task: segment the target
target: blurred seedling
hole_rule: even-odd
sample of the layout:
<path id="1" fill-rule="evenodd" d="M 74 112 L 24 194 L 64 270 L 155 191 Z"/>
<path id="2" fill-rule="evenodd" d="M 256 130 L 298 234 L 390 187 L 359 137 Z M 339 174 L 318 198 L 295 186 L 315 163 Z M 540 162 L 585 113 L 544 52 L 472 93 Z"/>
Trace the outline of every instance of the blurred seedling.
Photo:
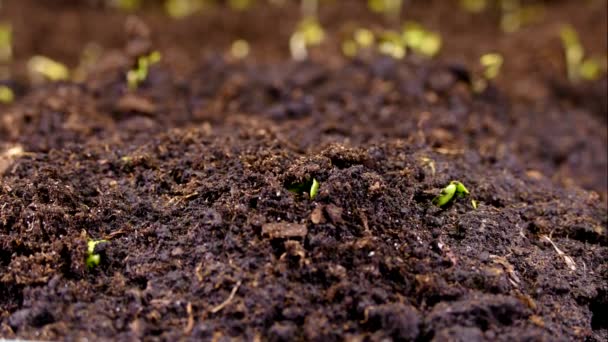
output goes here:
<path id="1" fill-rule="evenodd" d="M 287 186 L 288 191 L 299 194 L 307 193 L 311 199 L 314 199 L 317 195 L 320 187 L 320 183 L 314 178 L 313 179 L 300 183 L 292 183 Z"/>
<path id="2" fill-rule="evenodd" d="M 378 49 L 380 53 L 391 56 L 396 59 L 401 59 L 405 57 L 406 53 L 406 45 L 404 40 L 402 36 L 397 32 L 389 30 L 382 33 L 379 37 Z"/>
<path id="3" fill-rule="evenodd" d="M 13 102 L 14 100 L 14 94 L 13 90 L 9 87 L 5 85 L 0 85 L 0 103 L 5 104 L 9 104 Z"/>
<path id="4" fill-rule="evenodd" d="M 406 47 L 418 55 L 430 58 L 435 56 L 441 50 L 442 40 L 440 34 L 436 32 L 425 29 L 421 24 L 414 22 L 408 22 L 404 25 L 402 34 Z"/>
<path id="5" fill-rule="evenodd" d="M 394 23 L 398 23 L 400 18 L 403 4 L 403 0 L 368 0 L 368 8 L 372 11 L 377 13 L 381 13 L 385 16 L 387 20 Z"/>
<path id="6" fill-rule="evenodd" d="M 210 0 L 167 0 L 165 3 L 165 10 L 168 15 L 173 18 L 177 19 L 186 17 L 194 14 L 205 9 L 206 7 L 210 6 Z"/>
<path id="7" fill-rule="evenodd" d="M 499 76 L 501 70 L 504 63 L 504 59 L 502 55 L 498 53 L 488 53 L 480 56 L 479 62 L 482 68 L 482 77 L 473 80 L 473 89 L 476 93 L 480 93 L 487 88 L 488 81 L 492 80 Z"/>
<path id="8" fill-rule="evenodd" d="M 472 13 L 479 13 L 484 11 L 488 6 L 488 0 L 460 0 L 460 7 L 466 11 Z"/>
<path id="9" fill-rule="evenodd" d="M 28 69 L 31 77 L 34 82 L 40 82 L 46 79 L 52 81 L 59 81 L 68 79 L 70 74 L 68 68 L 63 64 L 44 56 L 35 56 L 30 58 L 27 64 Z"/>
<path id="10" fill-rule="evenodd" d="M 228 3 L 229 7 L 234 10 L 239 11 L 243 11 L 248 9 L 254 4 L 254 0 L 229 0 Z"/>
<path id="11" fill-rule="evenodd" d="M 5 62 L 9 62 L 12 58 L 12 26 L 8 23 L 0 23 L 0 62 L 4 63 Z"/>
<path id="12" fill-rule="evenodd" d="M 325 32 L 316 17 L 307 17 L 300 21 L 295 32 L 291 35 L 289 43 L 292 58 L 296 60 L 305 60 L 308 56 L 308 48 L 312 46 L 320 45 L 325 38 Z"/>
<path id="13" fill-rule="evenodd" d="M 99 253 L 95 253 L 96 246 L 101 243 L 106 243 L 109 241 L 101 239 L 103 240 L 88 240 L 87 243 L 87 249 L 86 264 L 89 269 L 91 269 L 99 265 L 101 261 L 101 256 Z"/>
<path id="14" fill-rule="evenodd" d="M 245 40 L 242 39 L 238 39 L 231 44 L 230 52 L 231 56 L 237 59 L 242 59 L 248 56 L 250 51 L 250 47 L 249 43 Z"/>
<path id="15" fill-rule="evenodd" d="M 358 54 L 359 50 L 363 50 L 372 48 L 374 44 L 376 39 L 373 32 L 371 30 L 363 28 L 359 28 L 354 31 L 352 38 L 345 39 L 342 44 L 342 51 L 344 55 L 350 57 L 354 57 Z"/>
<path id="16" fill-rule="evenodd" d="M 128 12 L 137 10 L 141 7 L 143 0 L 109 0 L 108 5 L 119 10 Z"/>
<path id="17" fill-rule="evenodd" d="M 606 70 L 606 59 L 595 57 L 585 59 L 585 52 L 578 35 L 574 28 L 569 25 L 565 25 L 560 31 L 560 37 L 564 48 L 567 72 L 568 77 L 571 82 L 576 82 L 582 79 L 587 80 L 597 80 Z"/>
<path id="18" fill-rule="evenodd" d="M 501 17 L 500 24 L 501 29 L 503 32 L 510 33 L 515 32 L 525 26 L 542 20 L 545 13 L 544 7 L 540 5 L 522 5 L 520 0 L 500 0 Z"/>
<path id="19" fill-rule="evenodd" d="M 464 184 L 459 181 L 451 181 L 446 187 L 442 189 L 439 195 L 435 197 L 432 201 L 436 206 L 442 207 L 446 205 L 452 201 L 456 197 L 464 197 L 469 195 L 469 191 L 464 185 Z"/>
<path id="20" fill-rule="evenodd" d="M 129 89 L 133 90 L 137 88 L 140 84 L 146 80 L 148 76 L 150 66 L 151 66 L 157 63 L 161 60 L 161 54 L 157 51 L 152 51 L 149 55 L 141 56 L 138 59 L 136 68 L 128 71 L 126 76 Z"/>

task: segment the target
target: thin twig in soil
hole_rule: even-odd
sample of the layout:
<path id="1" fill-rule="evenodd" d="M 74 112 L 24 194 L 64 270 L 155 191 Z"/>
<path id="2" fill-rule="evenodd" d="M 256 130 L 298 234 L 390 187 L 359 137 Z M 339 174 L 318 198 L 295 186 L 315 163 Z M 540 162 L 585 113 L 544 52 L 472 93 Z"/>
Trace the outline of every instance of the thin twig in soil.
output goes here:
<path id="1" fill-rule="evenodd" d="M 194 326 L 194 319 L 192 311 L 192 305 L 189 301 L 186 308 L 188 316 L 188 319 L 186 327 L 184 329 L 184 334 L 190 334 Z"/>
<path id="2" fill-rule="evenodd" d="M 217 306 L 212 309 L 211 308 L 211 313 L 215 313 L 214 314 L 218 312 L 228 305 L 234 298 L 242 282 L 243 281 L 239 280 L 234 287 L 231 292 L 228 298 L 223 302 Z"/>
<path id="3" fill-rule="evenodd" d="M 556 244 L 548 237 L 548 236 L 544 235 L 540 238 L 544 239 L 550 243 L 554 248 L 558 254 L 564 258 L 565 262 L 572 271 L 576 271 L 576 265 L 573 259 L 558 248 Z"/>

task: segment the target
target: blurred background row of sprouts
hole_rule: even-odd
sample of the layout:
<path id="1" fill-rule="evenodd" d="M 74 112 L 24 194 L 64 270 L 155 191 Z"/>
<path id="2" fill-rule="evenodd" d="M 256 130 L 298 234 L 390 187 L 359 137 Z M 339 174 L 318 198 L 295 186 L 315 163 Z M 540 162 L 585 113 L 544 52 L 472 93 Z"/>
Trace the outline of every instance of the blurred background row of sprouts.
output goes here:
<path id="1" fill-rule="evenodd" d="M 330 43 L 339 44 L 339 49 L 346 58 L 353 58 L 383 54 L 399 60 L 409 55 L 424 59 L 432 59 L 440 54 L 444 42 L 441 33 L 418 22 L 405 19 L 409 0 L 364 0 L 369 11 L 382 17 L 385 23 L 382 27 L 352 26 L 337 39 L 332 39 Z M 298 8 L 300 19 L 293 28 L 288 44 L 291 57 L 299 61 L 309 59 L 311 51 L 327 42 L 328 34 L 320 19 L 320 12 L 324 6 L 331 4 L 335 6 L 344 0 L 87 0 L 91 6 L 100 6 L 130 13 L 150 8 L 161 9 L 168 16 L 177 20 L 220 8 L 241 12 L 254 10 L 257 5 Z M 542 2 L 532 2 L 520 0 L 456 0 L 461 11 L 470 15 L 482 15 L 490 13 L 499 18 L 497 25 L 504 34 L 510 34 L 543 20 L 546 10 Z M 587 55 L 575 27 L 565 22 L 554 34 L 561 40 L 566 68 L 565 73 L 571 82 L 597 79 L 606 73 L 607 65 L 606 55 Z M 32 82 L 57 81 L 70 79 L 80 81 L 84 79 L 84 71 L 101 53 L 101 46 L 90 44 L 83 50 L 81 64 L 71 70 L 61 63 L 44 56 L 32 56 L 27 64 Z M 497 51 L 488 51 L 479 56 L 478 64 L 481 71 L 475 87 L 482 91 L 489 80 L 499 77 L 503 65 L 509 62 Z M 11 22 L 0 22 L 0 76 L 4 79 L 10 77 L 10 64 L 13 57 L 13 35 Z M 235 59 L 245 59 L 255 47 L 242 37 L 235 37 L 227 52 Z M 14 97 L 8 86 L 0 86 L 0 102 L 11 102 Z M 130 88 L 138 82 L 135 78 L 136 74 L 131 73 Z"/>

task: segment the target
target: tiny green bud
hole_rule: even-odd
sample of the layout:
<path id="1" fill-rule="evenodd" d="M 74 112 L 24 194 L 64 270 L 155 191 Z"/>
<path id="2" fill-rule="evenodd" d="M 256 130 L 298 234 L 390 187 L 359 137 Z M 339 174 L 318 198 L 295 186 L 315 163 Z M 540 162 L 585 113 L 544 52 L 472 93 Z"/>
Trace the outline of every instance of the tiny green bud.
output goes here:
<path id="1" fill-rule="evenodd" d="M 313 180 L 310 191 L 310 198 L 313 199 L 315 198 L 318 192 L 320 185 L 320 184 L 317 180 L 313 178 Z"/>

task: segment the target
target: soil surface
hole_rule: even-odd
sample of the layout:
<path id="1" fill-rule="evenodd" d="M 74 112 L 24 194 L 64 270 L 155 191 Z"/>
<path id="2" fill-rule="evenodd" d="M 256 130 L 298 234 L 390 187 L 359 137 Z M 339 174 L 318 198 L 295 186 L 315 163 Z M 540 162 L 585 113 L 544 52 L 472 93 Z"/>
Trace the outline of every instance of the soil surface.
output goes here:
<path id="1" fill-rule="evenodd" d="M 338 40 L 351 25 L 390 26 L 382 16 L 369 13 L 364 2 L 334 2 L 321 6 L 320 17 L 329 38 L 304 62 L 290 60 L 288 38 L 299 18 L 299 6 L 262 4 L 242 13 L 220 7 L 178 21 L 165 16 L 153 0 L 136 17 L 101 6 L 102 1 L 2 1 L 1 18 L 14 27 L 14 55 L 3 83 L 15 90 L 16 100 L 0 109 L 0 337 L 45 340 L 223 340 L 484 341 L 605 341 L 608 337 L 608 214 L 607 79 L 574 83 L 567 80 L 558 31 L 562 23 L 574 24 L 589 55 L 608 51 L 606 2 L 537 1 L 547 12 L 541 20 L 509 35 L 499 31 L 497 11 L 474 15 L 463 12 L 454 1 L 408 1 L 402 18 L 419 21 L 441 32 L 445 46 L 433 61 L 411 55 L 399 60 L 375 54 L 346 59 L 340 53 Z M 32 55 L 47 55 L 75 68 L 91 41 L 103 48 L 80 82 L 33 83 L 28 76 L 27 61 Z M 152 66 L 147 79 L 135 90 L 128 90 L 124 73 L 135 65 L 138 49 L 146 45 L 163 53 L 162 63 Z M 506 61 L 501 75 L 482 92 L 472 91 L 471 80 L 479 76 L 478 56 L 497 50 Z M 432 199 L 453 179 L 463 182 L 471 193 L 439 209 Z M 235 59 L 228 52 L 232 40 L 246 38 L 252 49 L 247 59 Z M 102 261 L 93 269 L 86 266 L 88 239 L 106 239 L 94 249 Z M 307 190 L 313 179 L 321 184 L 313 199 Z"/>

